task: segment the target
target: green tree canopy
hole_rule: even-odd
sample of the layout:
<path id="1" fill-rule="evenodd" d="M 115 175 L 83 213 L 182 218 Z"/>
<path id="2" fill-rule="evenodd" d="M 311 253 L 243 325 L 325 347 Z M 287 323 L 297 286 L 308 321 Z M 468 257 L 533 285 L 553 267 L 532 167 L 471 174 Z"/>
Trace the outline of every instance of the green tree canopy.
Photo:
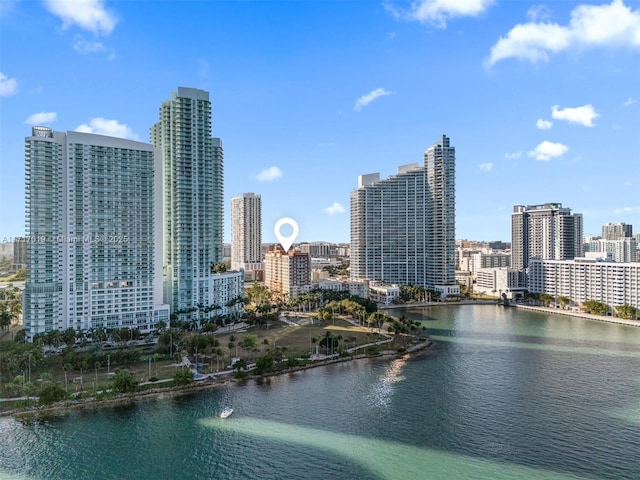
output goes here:
<path id="1" fill-rule="evenodd" d="M 131 371 L 126 370 L 122 370 L 117 372 L 113 379 L 113 388 L 116 392 L 121 393 L 131 393 L 136 391 L 137 386 L 138 382 L 136 381 L 135 376 Z"/>

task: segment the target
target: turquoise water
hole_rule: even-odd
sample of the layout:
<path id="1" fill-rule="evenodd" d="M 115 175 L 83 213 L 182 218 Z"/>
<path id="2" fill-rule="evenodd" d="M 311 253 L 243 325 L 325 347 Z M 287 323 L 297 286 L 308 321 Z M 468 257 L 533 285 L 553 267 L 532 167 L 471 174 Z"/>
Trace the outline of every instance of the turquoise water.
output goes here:
<path id="1" fill-rule="evenodd" d="M 62 418 L 28 421 L 0 418 L 0 478 L 33 479 L 125 478 L 236 479 L 557 479 L 640 479 L 640 329 L 489 306 L 456 306 L 404 311 L 408 317 L 421 320 L 437 343 L 430 351 L 410 358 L 365 360 L 309 370 L 271 379 L 231 385 L 174 398 L 141 401 L 125 407 L 106 408 L 93 412 L 74 412 Z M 217 415 L 226 404 L 234 405 L 234 414 L 224 421 Z"/>

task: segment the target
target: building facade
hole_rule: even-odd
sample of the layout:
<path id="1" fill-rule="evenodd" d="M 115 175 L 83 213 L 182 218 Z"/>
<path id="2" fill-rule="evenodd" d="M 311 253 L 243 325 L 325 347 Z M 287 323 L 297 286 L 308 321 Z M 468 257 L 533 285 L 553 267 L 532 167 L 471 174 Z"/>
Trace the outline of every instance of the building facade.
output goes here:
<path id="1" fill-rule="evenodd" d="M 396 175 L 381 181 L 379 173 L 359 176 L 358 188 L 351 193 L 351 275 L 352 279 L 378 281 L 403 285 L 413 284 L 438 290 L 445 296 L 460 293 L 455 278 L 455 148 L 450 146 L 449 138 L 445 136 L 425 151 L 424 166 L 420 167 L 417 163 L 400 166 Z"/>
<path id="2" fill-rule="evenodd" d="M 26 245 L 25 237 L 16 237 L 13 241 L 13 257 L 12 270 L 15 271 L 26 268 Z"/>
<path id="3" fill-rule="evenodd" d="M 31 136 L 26 138 L 26 262 L 28 271 L 23 304 L 24 328 L 30 341 L 36 334 L 58 329 L 88 330 L 94 328 L 137 328 L 144 332 L 154 330 L 159 321 L 169 322 L 169 307 L 162 302 L 161 272 L 162 247 L 161 238 L 161 155 L 150 145 L 135 141 L 77 132 L 55 132 L 46 127 L 33 127 Z"/>
<path id="4" fill-rule="evenodd" d="M 279 246 L 275 246 L 273 250 L 265 254 L 265 260 L 264 281 L 266 286 L 272 291 L 282 293 L 286 299 L 291 299 L 305 292 L 307 287 L 311 281 L 311 263 L 309 254 L 293 249 L 286 252 Z"/>
<path id="5" fill-rule="evenodd" d="M 231 201 L 231 270 L 238 270 L 243 269 L 247 272 L 264 270 L 264 265 L 262 259 L 261 245 L 262 241 L 261 230 L 262 226 L 261 207 L 261 196 L 253 193 L 245 193 L 241 196 L 232 198 Z"/>
<path id="6" fill-rule="evenodd" d="M 615 240 L 606 240 L 604 239 L 592 240 L 587 244 L 589 253 L 590 252 L 610 253 L 612 255 L 613 261 L 627 263 L 638 261 L 638 244 L 636 238 L 632 237 L 625 237 Z"/>
<path id="7" fill-rule="evenodd" d="M 602 226 L 602 239 L 607 240 L 617 240 L 634 236 L 633 235 L 633 230 L 632 226 L 624 223 L 609 223 Z"/>
<path id="8" fill-rule="evenodd" d="M 212 111 L 208 92 L 196 89 L 180 87 L 160 106 L 159 121 L 151 127 L 151 142 L 162 151 L 163 163 L 163 194 L 164 226 L 163 230 L 164 248 L 163 269 L 165 302 L 171 305 L 172 314 L 185 321 L 199 320 L 198 304 L 208 308 L 221 305 L 219 276 L 214 275 L 213 267 L 223 260 L 223 152 L 221 139 L 211 136 L 211 123 Z M 234 305 L 234 310 L 227 314 L 234 314 L 240 306 Z M 235 297 L 240 297 L 244 294 L 242 288 Z M 243 272 L 236 273 L 243 276 Z"/>
<path id="9" fill-rule="evenodd" d="M 533 259 L 530 263 L 528 275 L 529 279 L 528 290 L 533 293 L 545 293 L 556 299 L 563 297 L 570 299 L 572 307 L 577 308 L 586 301 L 590 300 L 604 303 L 613 308 L 624 305 L 630 305 L 636 308 L 640 308 L 640 263 L 619 263 L 610 261 L 610 256 L 603 255 L 577 258 L 572 260 L 553 260 Z"/>
<path id="10" fill-rule="evenodd" d="M 583 252 L 583 222 L 581 214 L 572 214 L 570 208 L 564 208 L 558 203 L 549 203 L 541 205 L 526 206 L 520 205 L 514 206 L 512 217 L 512 236 L 511 267 L 522 272 L 527 268 L 530 260 L 535 257 L 546 259 L 562 260 L 571 259 L 582 256 Z"/>

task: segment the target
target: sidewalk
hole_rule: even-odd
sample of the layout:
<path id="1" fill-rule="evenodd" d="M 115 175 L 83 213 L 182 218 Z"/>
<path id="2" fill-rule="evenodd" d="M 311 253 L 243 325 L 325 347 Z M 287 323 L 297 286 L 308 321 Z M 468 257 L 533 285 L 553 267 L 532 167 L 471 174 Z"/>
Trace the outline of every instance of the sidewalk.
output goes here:
<path id="1" fill-rule="evenodd" d="M 511 306 L 521 309 L 535 311 L 552 314 L 583 318 L 596 321 L 603 322 L 612 323 L 635 327 L 640 327 L 640 320 L 629 320 L 616 317 L 594 315 L 582 312 L 546 307 L 534 306 L 519 304 L 512 304 Z"/>

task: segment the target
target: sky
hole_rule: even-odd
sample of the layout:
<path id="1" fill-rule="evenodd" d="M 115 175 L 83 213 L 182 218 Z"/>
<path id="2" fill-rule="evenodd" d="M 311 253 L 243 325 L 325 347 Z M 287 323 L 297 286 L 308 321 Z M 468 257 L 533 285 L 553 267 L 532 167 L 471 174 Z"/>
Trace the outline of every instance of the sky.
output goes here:
<path id="1" fill-rule="evenodd" d="M 456 239 L 510 241 L 512 206 L 555 202 L 584 215 L 584 234 L 600 234 L 603 223 L 623 222 L 640 227 L 640 0 L 534 2 L 524 0 L 308 1 L 198 1 L 0 0 L 0 240 L 24 234 L 24 140 L 33 125 L 46 125 L 58 131 L 80 130 L 149 142 L 149 127 L 158 120 L 159 105 L 181 86 L 209 90 L 213 109 L 213 135 L 222 139 L 225 157 L 225 240 L 230 241 L 230 198 L 252 191 L 262 196 L 263 242 L 276 241 L 273 228 L 279 217 L 291 217 L 300 225 L 297 241 L 349 242 L 349 196 L 361 174 L 380 172 L 382 179 L 396 173 L 396 166 L 423 161 L 423 152 L 445 133 L 456 148 Z"/>

